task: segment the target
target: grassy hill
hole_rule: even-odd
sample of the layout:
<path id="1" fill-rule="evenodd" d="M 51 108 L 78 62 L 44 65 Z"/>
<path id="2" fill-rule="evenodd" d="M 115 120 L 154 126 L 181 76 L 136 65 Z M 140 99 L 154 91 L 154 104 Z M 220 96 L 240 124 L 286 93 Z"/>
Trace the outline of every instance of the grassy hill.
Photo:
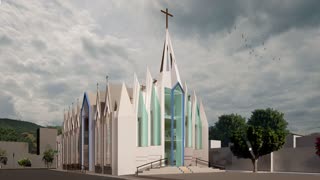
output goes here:
<path id="1" fill-rule="evenodd" d="M 13 129 L 20 135 L 24 133 L 29 133 L 34 135 L 34 137 L 36 137 L 36 133 L 38 128 L 43 127 L 34 123 L 23 121 L 10 119 L 2 118 L 0 118 L 0 127 L 2 128 L 9 129 Z"/>

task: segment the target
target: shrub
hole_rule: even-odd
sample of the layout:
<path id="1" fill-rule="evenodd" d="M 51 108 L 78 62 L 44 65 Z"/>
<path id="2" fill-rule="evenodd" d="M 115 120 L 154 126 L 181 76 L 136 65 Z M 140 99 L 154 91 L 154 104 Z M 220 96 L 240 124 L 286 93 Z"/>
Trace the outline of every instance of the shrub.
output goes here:
<path id="1" fill-rule="evenodd" d="M 28 158 L 24 158 L 20 160 L 19 159 L 18 163 L 20 166 L 27 167 L 31 167 L 31 160 Z"/>
<path id="2" fill-rule="evenodd" d="M 42 159 L 45 163 L 45 164 L 47 167 L 48 168 L 50 167 L 54 159 L 54 157 L 57 152 L 57 151 L 54 150 L 50 148 L 51 149 L 47 149 L 43 154 L 43 158 Z"/>

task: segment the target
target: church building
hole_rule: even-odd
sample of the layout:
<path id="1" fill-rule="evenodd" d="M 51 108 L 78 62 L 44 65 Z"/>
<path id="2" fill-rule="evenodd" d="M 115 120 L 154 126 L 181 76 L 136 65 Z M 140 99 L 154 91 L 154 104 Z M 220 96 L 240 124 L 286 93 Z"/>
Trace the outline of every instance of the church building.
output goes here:
<path id="1" fill-rule="evenodd" d="M 107 83 L 105 87 L 99 89 L 95 92 L 85 92 L 80 100 L 64 113 L 63 130 L 62 135 L 57 138 L 58 156 L 58 168 L 69 169 L 85 169 L 92 172 L 117 175 L 135 174 L 138 166 L 151 162 L 158 161 L 152 166 L 186 166 L 195 165 L 196 158 L 208 161 L 208 123 L 203 104 L 195 92 L 188 89 L 187 83 L 181 80 L 177 63 L 169 33 L 167 24 L 160 68 L 157 76 L 152 76 L 148 68 L 146 72 L 146 79 L 143 85 L 134 73 L 133 80 L 133 86 L 130 87 L 123 83 Z M 163 11 L 167 17 L 172 15 L 167 11 Z"/>

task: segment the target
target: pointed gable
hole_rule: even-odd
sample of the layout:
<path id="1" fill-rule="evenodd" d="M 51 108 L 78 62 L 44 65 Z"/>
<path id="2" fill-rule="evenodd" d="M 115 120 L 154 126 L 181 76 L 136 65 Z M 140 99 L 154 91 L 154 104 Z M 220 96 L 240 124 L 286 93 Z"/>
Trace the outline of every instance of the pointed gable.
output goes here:
<path id="1" fill-rule="evenodd" d="M 136 74 L 134 74 L 133 92 L 133 109 L 136 115 L 137 115 L 138 110 L 139 96 L 140 88 L 140 84 L 137 78 Z"/>
<path id="2" fill-rule="evenodd" d="M 199 107 L 201 122 L 202 120 L 202 126 L 204 127 L 208 127 L 208 123 L 206 114 L 205 113 L 204 107 L 202 101 L 203 100 L 199 100 L 200 107 Z"/>
<path id="3" fill-rule="evenodd" d="M 123 116 L 131 116 L 133 113 L 133 111 L 130 99 L 128 92 L 124 83 L 122 83 L 121 90 L 120 89 L 121 94 L 120 95 L 119 108 L 118 113 L 118 117 Z"/>
<path id="4" fill-rule="evenodd" d="M 106 85 L 105 98 L 105 104 L 103 112 L 103 116 L 108 116 L 106 115 L 110 114 L 111 110 L 110 112 L 110 97 L 109 84 Z"/>
<path id="5" fill-rule="evenodd" d="M 101 110 L 100 97 L 100 93 L 98 87 L 97 87 L 96 102 L 96 108 L 95 115 L 95 119 L 97 122 L 100 118 Z"/>
<path id="6" fill-rule="evenodd" d="M 80 127 L 80 119 L 81 115 L 80 106 L 79 97 L 77 100 L 77 120 L 76 118 L 77 123 L 77 127 Z"/>
<path id="7" fill-rule="evenodd" d="M 188 93 L 187 83 L 185 82 L 183 86 L 184 92 L 185 93 L 184 97 L 185 101 L 183 102 L 185 102 L 184 107 L 185 105 L 185 109 L 187 109 L 188 99 L 189 94 L 188 96 L 189 91 Z"/>
<path id="8" fill-rule="evenodd" d="M 71 119 L 72 115 L 71 111 L 70 106 L 69 106 L 67 118 L 67 131 L 70 131 L 72 124 Z"/>
<path id="9" fill-rule="evenodd" d="M 75 110 L 74 103 L 72 103 L 71 110 L 71 129 L 72 131 L 75 127 Z"/>
<path id="10" fill-rule="evenodd" d="M 66 132 L 67 130 L 67 113 L 64 108 L 64 116 L 63 127 L 63 131 Z"/>
<path id="11" fill-rule="evenodd" d="M 111 112 L 116 111 L 118 110 L 119 106 L 120 97 L 121 93 L 121 88 L 122 84 L 109 84 L 110 88 L 109 86 L 109 90 L 110 92 L 109 93 L 110 97 L 109 95 L 110 99 L 109 97 L 110 103 L 110 108 Z"/>
<path id="12" fill-rule="evenodd" d="M 153 81 L 151 74 L 149 70 L 149 68 L 147 68 L 146 79 L 146 89 L 145 93 L 146 91 L 145 98 L 145 103 L 147 111 L 149 111 L 150 110 L 151 98 L 152 87 Z"/>

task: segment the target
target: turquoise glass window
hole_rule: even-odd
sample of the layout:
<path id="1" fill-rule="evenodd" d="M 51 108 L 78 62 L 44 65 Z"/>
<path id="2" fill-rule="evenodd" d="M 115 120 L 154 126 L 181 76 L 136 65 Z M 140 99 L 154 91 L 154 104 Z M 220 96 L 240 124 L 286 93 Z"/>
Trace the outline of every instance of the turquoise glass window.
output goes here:
<path id="1" fill-rule="evenodd" d="M 191 102 L 191 98 L 189 94 L 187 101 L 186 108 L 187 108 L 186 111 L 186 131 L 187 136 L 186 147 L 192 147 L 192 139 L 193 135 L 192 128 L 192 113 Z"/>
<path id="2" fill-rule="evenodd" d="M 140 90 L 139 96 L 138 113 L 138 145 L 139 147 L 143 147 L 148 146 L 148 116 L 146 108 L 143 97 L 142 93 Z"/>
<path id="3" fill-rule="evenodd" d="M 196 149 L 202 149 L 202 124 L 200 116 L 199 106 L 197 104 L 196 115 L 196 128 L 195 126 L 196 134 Z"/>
<path id="4" fill-rule="evenodd" d="M 167 88 L 164 89 L 165 101 L 165 145 L 165 159 L 166 157 L 169 161 L 169 164 L 173 164 L 171 162 L 171 89 Z"/>
<path id="5" fill-rule="evenodd" d="M 156 91 L 155 87 L 153 86 L 152 90 L 151 103 L 151 137 L 151 145 L 161 145 L 161 113 L 160 104 Z"/>

